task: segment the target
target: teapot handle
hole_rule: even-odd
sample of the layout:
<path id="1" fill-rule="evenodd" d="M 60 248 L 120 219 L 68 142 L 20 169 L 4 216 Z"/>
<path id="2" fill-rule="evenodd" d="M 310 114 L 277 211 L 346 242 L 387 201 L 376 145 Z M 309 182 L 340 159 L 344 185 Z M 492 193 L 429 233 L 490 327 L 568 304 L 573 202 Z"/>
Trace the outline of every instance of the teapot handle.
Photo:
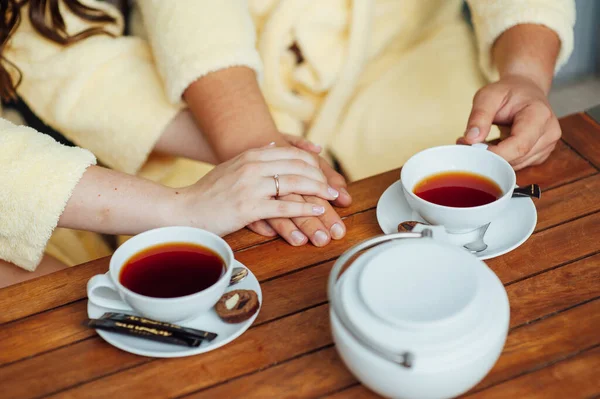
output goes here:
<path id="1" fill-rule="evenodd" d="M 401 239 L 432 238 L 432 231 L 429 229 L 425 229 L 417 233 L 410 232 L 400 233 L 378 236 L 358 244 L 352 247 L 338 258 L 331 270 L 328 282 L 328 297 L 331 309 L 336 315 L 344 327 L 357 341 L 367 349 L 375 353 L 381 357 L 401 366 L 408 368 L 412 368 L 414 361 L 414 355 L 409 351 L 404 351 L 400 353 L 393 353 L 383 348 L 362 333 L 352 328 L 351 324 L 342 308 L 337 295 L 335 294 L 336 284 L 339 278 L 341 271 L 353 257 L 361 251 L 368 249 L 386 242 Z"/>

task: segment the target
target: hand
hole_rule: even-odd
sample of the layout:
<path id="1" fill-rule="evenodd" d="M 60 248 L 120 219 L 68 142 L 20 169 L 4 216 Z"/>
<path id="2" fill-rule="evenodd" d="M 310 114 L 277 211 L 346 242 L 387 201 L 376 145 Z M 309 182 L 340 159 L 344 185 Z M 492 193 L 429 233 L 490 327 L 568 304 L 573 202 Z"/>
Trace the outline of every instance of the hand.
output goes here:
<path id="1" fill-rule="evenodd" d="M 489 149 L 507 160 L 517 170 L 533 165 L 540 164 L 546 160 L 554 149 L 561 136 L 561 130 L 557 119 L 553 112 L 543 89 L 531 79 L 517 75 L 507 75 L 495 83 L 489 84 L 478 91 L 473 100 L 473 107 L 469 118 L 465 135 L 456 141 L 460 144 L 470 144 L 483 142 L 488 135 L 492 124 L 505 125 L 510 125 L 510 136 L 495 146 L 490 146 Z"/>
<path id="2" fill-rule="evenodd" d="M 175 193 L 180 193 L 181 201 L 177 201 L 177 207 L 173 214 L 181 214 L 183 209 L 186 218 L 180 224 L 198 226 L 221 235 L 227 234 L 240 229 L 253 222 L 264 219 L 322 215 L 326 212 L 323 205 L 310 202 L 285 200 L 291 194 L 311 195 L 327 200 L 334 200 L 338 195 L 337 191 L 328 186 L 316 160 L 311 154 L 292 147 L 280 148 L 273 147 L 246 151 L 229 161 L 219 165 L 194 185 L 183 189 L 178 189 Z M 282 198 L 275 200 L 276 188 L 274 174 L 279 174 L 280 189 L 279 193 Z"/>
<path id="3" fill-rule="evenodd" d="M 267 221 L 258 221 L 248 226 L 252 231 L 265 236 L 281 235 L 291 245 L 298 246 L 306 244 L 310 240 L 314 245 L 319 247 L 327 245 L 331 239 L 340 239 L 345 236 L 346 230 L 344 223 L 328 201 L 315 197 L 304 197 L 295 195 L 284 198 L 284 200 L 317 203 L 325 208 L 325 214 L 317 218 L 272 219 Z M 321 169 L 327 179 L 328 184 L 340 193 L 333 203 L 339 206 L 349 206 L 352 200 L 346 189 L 345 179 L 338 173 L 321 157 L 316 156 L 320 153 L 321 147 L 299 136 L 283 134 L 283 136 L 288 143 L 296 147 L 315 154 Z"/>

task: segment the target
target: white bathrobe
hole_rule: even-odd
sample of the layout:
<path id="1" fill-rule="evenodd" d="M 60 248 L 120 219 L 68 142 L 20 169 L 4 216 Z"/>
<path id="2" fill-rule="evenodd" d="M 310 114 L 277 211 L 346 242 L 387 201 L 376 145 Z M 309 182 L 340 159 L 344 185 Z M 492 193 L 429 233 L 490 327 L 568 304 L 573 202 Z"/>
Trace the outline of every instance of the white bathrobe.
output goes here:
<path id="1" fill-rule="evenodd" d="M 44 38 L 33 29 L 24 11 L 22 22 L 5 49 L 5 56 L 24 72 L 18 94 L 42 120 L 88 151 L 65 148 L 29 129 L 2 122 L 0 126 L 0 164 L 3 192 L 0 196 L 0 257 L 33 271 L 76 183 L 95 155 L 104 165 L 130 173 L 138 173 L 166 184 L 181 185 L 193 182 L 207 168 L 192 162 L 180 160 L 147 160 L 165 125 L 182 109 L 181 94 L 190 83 L 210 72 L 231 66 L 248 66 L 257 72 L 265 95 L 280 130 L 303 135 L 328 148 L 352 181 L 399 166 L 413 153 L 425 147 L 453 142 L 463 132 L 474 92 L 486 81 L 498 78 L 490 59 L 490 48 L 497 37 L 507 29 L 519 23 L 539 23 L 553 29 L 562 40 L 558 66 L 564 64 L 573 48 L 574 0 L 469 0 L 475 28 L 475 40 L 461 14 L 461 0 L 138 0 L 148 38 L 95 36 L 64 48 Z M 69 33 L 78 32 L 88 25 L 62 7 Z M 67 242 L 61 257 L 71 265 L 85 260 L 85 256 L 69 257 L 75 245 Z M 83 1 L 117 16 L 115 8 L 95 0 Z M 295 43 L 304 58 L 300 63 L 289 48 Z M 107 27 L 118 36 L 122 33 L 121 19 L 116 26 Z"/>

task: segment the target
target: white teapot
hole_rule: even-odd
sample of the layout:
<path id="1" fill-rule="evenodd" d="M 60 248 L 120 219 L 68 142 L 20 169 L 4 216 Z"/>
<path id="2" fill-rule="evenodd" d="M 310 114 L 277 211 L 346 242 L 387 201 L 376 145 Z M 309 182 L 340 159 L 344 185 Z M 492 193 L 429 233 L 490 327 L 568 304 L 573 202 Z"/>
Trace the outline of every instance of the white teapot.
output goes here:
<path id="1" fill-rule="evenodd" d="M 497 276 L 483 262 L 459 247 L 432 239 L 432 230 L 426 229 L 419 233 L 400 233 L 377 237 L 357 245 L 342 255 L 333 266 L 328 282 L 331 328 L 337 350 L 347 367 L 366 386 L 383 396 L 395 398 L 450 398 L 464 393 L 481 381 L 497 361 L 505 342 L 509 325 L 509 305 L 506 291 Z M 362 250 L 367 250 L 346 268 L 348 262 Z"/>

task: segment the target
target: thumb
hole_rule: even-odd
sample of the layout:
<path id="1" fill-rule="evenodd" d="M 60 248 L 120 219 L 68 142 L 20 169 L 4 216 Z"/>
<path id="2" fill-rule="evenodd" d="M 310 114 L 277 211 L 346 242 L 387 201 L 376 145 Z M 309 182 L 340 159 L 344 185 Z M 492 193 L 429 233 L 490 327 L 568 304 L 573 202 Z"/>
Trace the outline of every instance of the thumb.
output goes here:
<path id="1" fill-rule="evenodd" d="M 502 105 L 503 97 L 500 93 L 488 86 L 482 89 L 475 95 L 471 112 L 467 123 L 467 127 L 464 136 L 464 141 L 468 144 L 483 142 L 489 134 L 496 115 Z"/>

